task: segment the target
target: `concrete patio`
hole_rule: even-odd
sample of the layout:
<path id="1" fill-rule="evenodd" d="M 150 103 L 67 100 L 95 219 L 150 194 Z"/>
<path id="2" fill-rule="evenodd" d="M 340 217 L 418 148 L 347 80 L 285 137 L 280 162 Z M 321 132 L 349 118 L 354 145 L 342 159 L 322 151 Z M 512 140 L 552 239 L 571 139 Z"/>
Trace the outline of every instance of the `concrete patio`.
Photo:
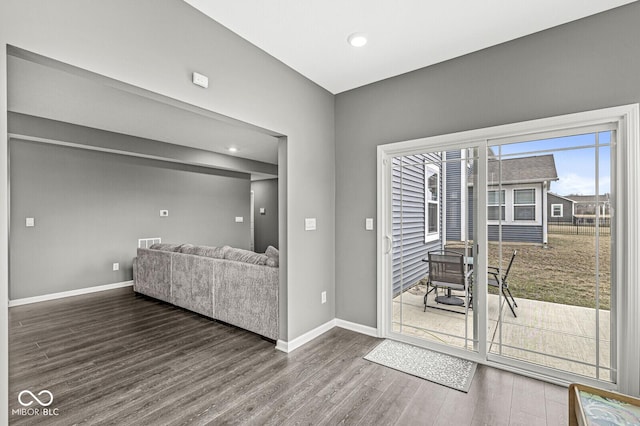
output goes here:
<path id="1" fill-rule="evenodd" d="M 490 342 L 490 351 L 497 354 L 589 377 L 596 378 L 596 367 L 587 364 L 596 364 L 596 313 L 595 309 L 516 298 L 517 306 L 516 311 L 518 318 L 514 317 L 503 299 L 502 313 L 503 323 L 499 326 L 498 296 L 489 294 L 488 299 L 488 338 Z M 452 307 L 435 304 L 433 292 L 429 296 L 427 309 L 424 313 L 423 299 L 426 288 L 422 285 L 418 285 L 404 292 L 393 300 L 393 331 L 459 347 L 465 347 L 465 319 L 464 308 Z M 609 311 L 600 311 L 599 327 L 600 331 L 599 351 L 600 355 L 599 379 L 609 381 L 610 353 L 610 330 Z M 473 311 L 469 310 L 467 325 L 467 349 L 473 349 Z M 453 312 L 435 308 L 433 306 L 449 308 L 459 312 Z"/>

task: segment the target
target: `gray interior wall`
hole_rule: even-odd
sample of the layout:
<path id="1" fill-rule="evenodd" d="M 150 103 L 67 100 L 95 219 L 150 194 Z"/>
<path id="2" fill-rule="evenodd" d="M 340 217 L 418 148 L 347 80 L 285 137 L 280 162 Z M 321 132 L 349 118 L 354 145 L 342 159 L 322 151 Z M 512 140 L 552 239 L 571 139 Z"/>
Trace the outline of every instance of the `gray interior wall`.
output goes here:
<path id="1" fill-rule="evenodd" d="M 433 66 L 337 95 L 336 100 L 336 275 L 337 300 L 336 313 L 337 318 L 376 327 L 376 236 L 361 227 L 363 218 L 375 216 L 376 209 L 376 145 L 618 105 L 640 102 L 640 25 L 640 3 L 635 3 Z"/>
<path id="2" fill-rule="evenodd" d="M 248 175 L 113 154 L 12 139 L 10 143 L 10 281 L 9 296 L 11 300 L 132 280 L 132 260 L 135 256 L 138 238 L 161 237 L 163 242 L 183 242 L 216 246 L 228 245 L 248 249 L 250 236 L 249 221 L 250 179 Z M 25 217 L 35 217 L 35 227 L 25 227 Z M 245 223 L 234 223 L 235 216 L 245 216 Z M 169 217 L 159 217 L 161 208 L 169 211 Z M 120 271 L 112 271 L 114 261 L 120 264 Z"/>
<path id="3" fill-rule="evenodd" d="M 287 136 L 286 163 L 279 162 L 279 174 L 287 173 L 286 190 L 288 198 L 285 215 L 287 221 L 286 238 L 279 238 L 280 249 L 287 257 L 281 270 L 281 285 L 286 293 L 286 309 L 281 309 L 287 329 L 281 339 L 291 340 L 335 318 L 335 165 L 334 96 L 180 0 L 156 0 L 93 2 L 77 0 L 52 0 L 36 5 L 18 1 L 0 2 L 0 47 L 7 44 L 48 57 L 229 117 Z M 6 150 L 6 59 L 3 54 L 0 70 L 0 116 L 3 123 L 0 134 L 0 153 Z M 193 70 L 209 76 L 209 88 L 205 90 L 190 83 Z M 6 264 L 0 262 L 0 294 L 7 288 L 8 276 Z M 305 217 L 317 217 L 318 230 L 310 232 L 303 231 Z M 7 224 L 0 219 L 0 236 L 7 238 Z M 0 244 L 0 259 L 7 256 L 7 244 Z M 6 175 L 7 161 L 0 161 L 0 176 Z M 0 207 L 6 208 L 7 196 L 0 192 Z M 320 304 L 321 291 L 327 291 L 327 304 Z"/>
<path id="4" fill-rule="evenodd" d="M 269 179 L 265 180 L 253 181 L 250 187 L 254 194 L 254 237 L 255 251 L 260 253 L 265 251 L 269 245 L 279 248 L 278 235 L 279 230 L 278 223 L 278 179 Z M 265 214 L 260 213 L 261 208 L 265 208 Z"/>
<path id="5" fill-rule="evenodd" d="M 288 306 L 288 286 L 283 286 L 283 272 L 288 270 L 288 233 L 288 197 L 287 193 L 288 183 L 288 168 L 280 166 L 278 173 L 278 197 L 279 252 L 279 262 L 281 286 L 280 285 L 279 303 L 280 307 L 279 336 L 288 336 L 288 316 L 283 318 L 283 313 L 287 314 Z M 286 164 L 288 153 L 287 147 L 288 145 L 286 137 L 280 137 L 278 145 L 278 163 L 281 165 Z"/>

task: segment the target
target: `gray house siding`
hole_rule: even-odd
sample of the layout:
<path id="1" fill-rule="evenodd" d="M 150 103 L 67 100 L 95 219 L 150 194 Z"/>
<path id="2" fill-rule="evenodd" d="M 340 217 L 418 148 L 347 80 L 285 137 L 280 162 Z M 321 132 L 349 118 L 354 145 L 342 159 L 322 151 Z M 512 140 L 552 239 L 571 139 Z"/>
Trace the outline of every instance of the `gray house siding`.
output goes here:
<path id="1" fill-rule="evenodd" d="M 526 242 L 543 243 L 543 226 L 512 225 L 502 225 L 502 242 Z M 488 225 L 488 236 L 490 241 L 499 241 L 499 225 Z"/>
<path id="2" fill-rule="evenodd" d="M 573 221 L 574 209 L 574 202 L 570 200 L 552 193 L 548 192 L 547 197 L 548 202 L 547 207 L 548 223 L 570 223 Z M 552 212 L 552 205 L 559 204 L 563 206 L 562 210 L 563 212 L 562 216 L 558 217 L 553 217 Z"/>
<path id="3" fill-rule="evenodd" d="M 432 161 L 439 161 L 440 157 L 437 153 L 394 158 L 392 162 L 393 240 L 393 291 L 395 296 L 427 275 L 429 265 L 421 260 L 426 257 L 428 252 L 441 247 L 441 239 L 425 244 L 425 167 L 421 163 L 428 159 Z M 442 201 L 440 207 L 440 230 L 442 230 Z M 400 167 L 401 163 L 406 164 L 414 164 L 407 167 Z M 440 194 L 442 194 L 442 178 L 440 178 Z"/>
<path id="4" fill-rule="evenodd" d="M 461 164 L 458 160 L 453 162 L 447 162 L 446 169 L 446 191 L 445 189 L 446 210 L 445 214 L 446 218 L 446 240 L 453 241 L 460 241 L 461 239 L 461 178 Z M 450 151 L 446 153 L 446 160 L 461 159 L 461 151 Z"/>

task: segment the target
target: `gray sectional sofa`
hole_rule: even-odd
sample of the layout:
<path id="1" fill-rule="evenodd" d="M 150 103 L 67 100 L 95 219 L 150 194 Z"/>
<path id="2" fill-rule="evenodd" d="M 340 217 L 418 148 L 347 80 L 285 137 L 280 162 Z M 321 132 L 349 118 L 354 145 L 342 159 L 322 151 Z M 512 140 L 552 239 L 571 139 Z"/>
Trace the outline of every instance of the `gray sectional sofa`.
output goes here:
<path id="1" fill-rule="evenodd" d="M 265 255 L 229 247 L 217 247 L 195 246 L 188 244 L 157 244 L 148 249 L 139 248 L 134 263 L 134 290 L 138 292 L 259 334 L 273 340 L 278 340 L 278 331 L 279 307 L 278 303 L 279 285 L 278 251 L 270 246 Z"/>

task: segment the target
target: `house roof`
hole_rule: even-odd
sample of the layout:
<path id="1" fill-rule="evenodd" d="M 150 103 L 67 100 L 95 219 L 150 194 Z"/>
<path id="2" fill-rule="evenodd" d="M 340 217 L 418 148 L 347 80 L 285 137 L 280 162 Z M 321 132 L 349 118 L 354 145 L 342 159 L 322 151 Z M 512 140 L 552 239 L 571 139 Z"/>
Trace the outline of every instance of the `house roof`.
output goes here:
<path id="1" fill-rule="evenodd" d="M 562 196 L 560 195 L 549 191 L 548 194 L 548 195 L 574 203 L 575 203 L 575 200 L 571 199 L 566 196 Z"/>
<path id="2" fill-rule="evenodd" d="M 544 155 L 504 159 L 500 161 L 493 161 L 489 158 L 488 167 L 488 185 L 497 184 L 500 173 L 502 178 L 501 180 L 503 184 L 529 183 L 548 181 L 555 181 L 559 179 L 557 173 L 553 154 Z"/>
<path id="3" fill-rule="evenodd" d="M 578 203 L 596 203 L 596 195 L 568 195 L 564 197 Z M 597 196 L 597 201 L 602 202 L 600 203 L 609 201 L 609 195 L 610 194 L 607 193 Z"/>

